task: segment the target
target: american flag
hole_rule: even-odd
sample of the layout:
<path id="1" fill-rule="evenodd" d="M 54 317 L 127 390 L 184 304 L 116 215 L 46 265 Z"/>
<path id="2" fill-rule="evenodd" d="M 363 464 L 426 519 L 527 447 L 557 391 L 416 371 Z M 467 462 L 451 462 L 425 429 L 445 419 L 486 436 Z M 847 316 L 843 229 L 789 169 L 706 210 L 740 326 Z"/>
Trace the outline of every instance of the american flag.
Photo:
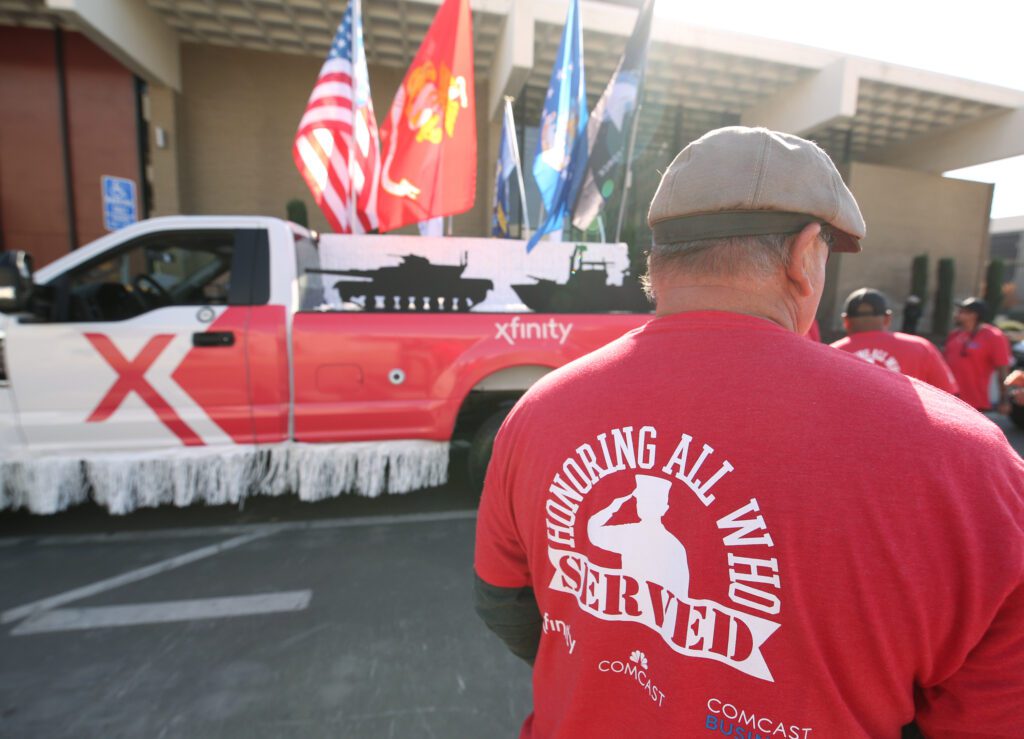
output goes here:
<path id="1" fill-rule="evenodd" d="M 377 228 L 377 201 L 380 176 L 380 148 L 377 126 L 373 112 L 362 32 L 360 0 L 351 0 L 318 77 L 297 132 L 293 148 L 293 158 L 319 206 L 333 229 L 340 233 L 365 233 Z"/>

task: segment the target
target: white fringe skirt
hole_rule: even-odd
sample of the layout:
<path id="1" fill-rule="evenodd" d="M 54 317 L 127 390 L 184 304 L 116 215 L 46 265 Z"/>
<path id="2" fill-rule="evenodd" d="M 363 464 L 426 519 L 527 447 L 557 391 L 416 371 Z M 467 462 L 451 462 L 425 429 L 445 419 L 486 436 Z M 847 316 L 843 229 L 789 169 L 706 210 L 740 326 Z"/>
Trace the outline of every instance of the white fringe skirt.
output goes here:
<path id="1" fill-rule="evenodd" d="M 29 459 L 0 459 L 0 510 L 25 508 L 35 514 L 52 514 L 91 498 L 113 514 L 126 514 L 138 508 L 171 504 L 182 507 L 202 502 L 210 505 L 235 504 L 252 495 L 297 494 L 302 501 L 314 501 L 351 493 L 374 497 L 383 493 L 398 494 L 441 484 L 447 481 L 449 443 L 422 439 L 329 444 L 286 443 L 265 447 L 241 446 L 176 449 L 158 452 L 101 454 L 78 457 L 41 457 Z"/>

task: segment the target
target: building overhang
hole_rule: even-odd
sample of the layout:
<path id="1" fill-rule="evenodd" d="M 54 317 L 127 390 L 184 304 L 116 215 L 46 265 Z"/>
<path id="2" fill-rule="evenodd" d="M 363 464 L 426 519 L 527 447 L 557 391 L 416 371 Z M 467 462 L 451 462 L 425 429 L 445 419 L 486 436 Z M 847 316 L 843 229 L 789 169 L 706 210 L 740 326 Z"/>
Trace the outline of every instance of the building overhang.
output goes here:
<path id="1" fill-rule="evenodd" d="M 687 142 L 718 126 L 735 123 L 763 125 L 816 139 L 838 161 L 863 161 L 940 172 L 1024 153 L 1024 92 L 809 47 L 656 19 L 652 32 L 639 145 L 666 148 Z M 209 44 L 324 57 L 347 2 L 335 0 L 0 0 L 0 23 L 35 23 L 56 13 L 71 27 L 80 29 L 141 75 L 178 88 L 177 43 Z M 515 112 L 521 123 L 535 124 L 540 115 L 568 4 L 567 0 L 472 0 L 476 73 L 490 118 L 498 121 L 504 95 L 517 97 Z M 363 5 L 364 33 L 369 64 L 405 69 L 411 61 L 442 0 L 367 0 Z M 582 10 L 588 95 L 593 106 L 614 70 L 636 19 L 638 1 L 613 3 L 584 0 Z"/>
<path id="2" fill-rule="evenodd" d="M 181 87 L 179 44 L 177 35 L 150 6 L 135 0 L 46 0 L 42 8 L 63 17 L 71 28 L 78 30 L 137 75 L 179 91 Z"/>

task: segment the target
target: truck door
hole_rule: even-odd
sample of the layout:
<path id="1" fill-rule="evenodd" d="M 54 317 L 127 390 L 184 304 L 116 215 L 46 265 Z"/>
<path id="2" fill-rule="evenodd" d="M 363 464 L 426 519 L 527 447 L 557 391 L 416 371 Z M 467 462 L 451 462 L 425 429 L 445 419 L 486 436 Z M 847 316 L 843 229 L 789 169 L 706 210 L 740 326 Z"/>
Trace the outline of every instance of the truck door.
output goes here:
<path id="1" fill-rule="evenodd" d="M 41 289 L 51 303 L 50 318 L 12 322 L 6 335 L 10 379 L 26 444 L 35 453 L 127 452 L 250 441 L 253 435 L 246 367 L 246 333 L 252 301 L 267 301 L 269 279 L 266 232 L 246 229 L 213 229 L 205 230 L 172 230 L 142 235 L 60 275 Z M 259 283 L 265 287 L 263 296 L 253 293 Z M 260 267 L 263 277 L 253 277 Z"/>

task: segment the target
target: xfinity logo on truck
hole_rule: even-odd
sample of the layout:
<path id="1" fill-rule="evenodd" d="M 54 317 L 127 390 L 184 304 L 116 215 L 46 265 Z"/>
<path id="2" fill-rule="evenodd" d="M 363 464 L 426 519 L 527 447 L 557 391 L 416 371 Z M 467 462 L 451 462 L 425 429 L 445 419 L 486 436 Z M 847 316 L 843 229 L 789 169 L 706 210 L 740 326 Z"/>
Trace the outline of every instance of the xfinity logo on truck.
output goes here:
<path id="1" fill-rule="evenodd" d="M 503 339 L 510 345 L 515 345 L 518 341 L 535 340 L 557 340 L 560 345 L 564 345 L 573 327 L 571 323 L 564 324 L 551 317 L 547 322 L 531 320 L 521 321 L 519 316 L 515 316 L 508 323 L 495 323 L 496 333 L 494 339 Z"/>

